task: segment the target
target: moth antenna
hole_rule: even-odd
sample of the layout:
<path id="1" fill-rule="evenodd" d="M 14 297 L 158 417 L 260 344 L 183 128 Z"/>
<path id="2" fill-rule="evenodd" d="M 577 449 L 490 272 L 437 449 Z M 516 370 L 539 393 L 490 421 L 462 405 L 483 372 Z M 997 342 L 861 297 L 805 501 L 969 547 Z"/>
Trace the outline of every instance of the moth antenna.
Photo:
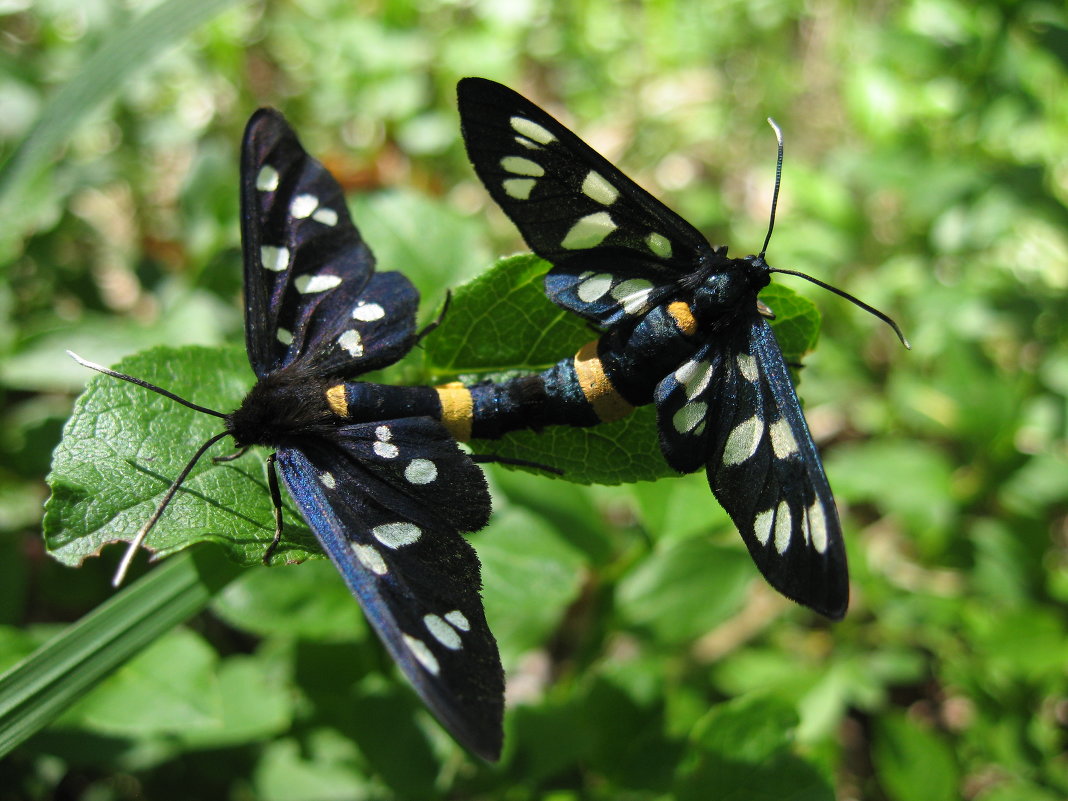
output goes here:
<path id="1" fill-rule="evenodd" d="M 784 149 L 783 136 L 781 129 L 772 117 L 768 117 L 767 121 L 775 133 L 777 141 L 777 158 L 775 179 L 768 231 L 759 255 L 760 259 L 764 257 L 771 238 L 774 226 L 781 179 L 781 175 Z"/>
<path id="2" fill-rule="evenodd" d="M 175 394 L 142 379 L 118 372 L 84 359 L 70 350 L 66 350 L 67 354 L 74 360 L 83 366 L 97 371 L 106 375 L 126 381 L 150 390 L 175 401 L 196 411 L 225 419 L 226 414 L 217 411 L 191 402 Z"/>
<path id="3" fill-rule="evenodd" d="M 846 299 L 877 317 L 891 327 L 906 349 L 911 349 L 911 345 L 896 322 L 887 315 L 846 292 L 805 274 L 800 272 L 769 267 L 769 272 L 773 272 L 792 275 L 803 278 Z M 768 117 L 767 121 L 774 131 L 777 141 L 777 158 L 775 179 L 768 231 L 759 255 L 760 260 L 764 257 L 773 231 L 780 187 L 784 147 L 782 130 L 772 117 Z"/>
<path id="4" fill-rule="evenodd" d="M 133 540 L 131 540 L 112 581 L 112 586 L 117 587 L 122 583 L 136 553 L 140 548 L 147 535 L 159 519 L 194 466 L 209 448 L 224 437 L 230 432 L 224 431 L 208 439 L 197 451 L 171 485 L 153 514 L 138 531 Z"/>
<path id="5" fill-rule="evenodd" d="M 113 586 L 117 587 L 122 583 L 135 555 L 149 532 L 155 525 L 183 482 L 197 462 L 209 448 L 230 432 L 224 431 L 212 437 L 200 447 L 172 484 L 149 520 L 140 528 L 128 547 L 112 581 Z M 225 419 L 225 414 L 191 402 L 175 394 L 142 379 L 118 372 L 84 359 L 68 349 L 67 354 L 81 365 L 109 376 L 120 379 L 155 392 L 199 412 Z"/>
<path id="6" fill-rule="evenodd" d="M 848 293 L 811 276 L 800 272 L 776 268 L 769 268 L 769 272 L 786 274 L 800 277 L 811 282 L 844 298 L 877 317 L 891 327 L 906 349 L 911 349 L 911 345 L 896 322 L 892 318 Z"/>

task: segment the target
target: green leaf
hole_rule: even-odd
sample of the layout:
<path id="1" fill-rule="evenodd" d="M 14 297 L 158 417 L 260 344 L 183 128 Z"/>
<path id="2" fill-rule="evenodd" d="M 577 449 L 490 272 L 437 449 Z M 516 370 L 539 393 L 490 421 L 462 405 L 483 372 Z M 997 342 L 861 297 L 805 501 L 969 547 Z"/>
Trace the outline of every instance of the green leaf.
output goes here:
<path id="1" fill-rule="evenodd" d="M 531 254 L 524 254 L 499 260 L 493 267 L 453 292 L 452 302 L 443 322 L 426 341 L 427 362 L 434 380 L 450 379 L 465 375 L 521 370 L 530 371 L 546 369 L 560 359 L 573 355 L 585 342 L 595 339 L 596 335 L 581 318 L 554 305 L 545 297 L 544 276 L 551 265 Z"/>
<path id="2" fill-rule="evenodd" d="M 566 610 L 578 595 L 581 584 L 582 557 L 560 538 L 540 519 L 520 508 L 504 508 L 496 511 L 488 527 L 471 538 L 483 567 L 484 595 L 487 618 L 497 638 L 505 663 L 512 662 L 520 654 L 543 643 L 558 626 Z M 521 546 L 516 540 L 521 535 Z"/>
<path id="3" fill-rule="evenodd" d="M 222 428 L 222 422 L 141 388 L 107 376 L 96 375 L 77 402 L 55 455 L 48 481 L 52 489 L 44 520 L 45 543 L 54 557 L 65 564 L 77 565 L 109 543 L 130 539 L 151 514 L 197 447 Z M 220 443 L 197 464 L 146 540 L 145 548 L 159 555 L 168 555 L 200 541 L 219 542 L 233 559 L 244 565 L 258 564 L 274 535 L 273 511 L 260 452 L 254 451 L 235 461 L 214 464 L 210 457 L 230 452 Z M 237 349 L 220 350 L 191 347 L 180 350 L 157 348 L 119 362 L 117 369 L 163 387 L 200 405 L 226 412 L 236 407 L 253 381 L 245 356 Z M 322 553 L 297 514 L 284 502 L 284 536 L 277 552 L 290 562 Z"/>
<path id="4" fill-rule="evenodd" d="M 343 642 L 366 637 L 367 628 L 364 617 L 333 563 L 326 560 L 315 560 L 299 566 L 283 566 L 269 569 L 261 567 L 247 570 L 218 595 L 212 605 L 212 611 L 229 624 L 240 630 L 263 637 L 279 635 L 328 642 Z"/>
<path id="5" fill-rule="evenodd" d="M 171 560 L 128 587 L 5 673 L 0 679 L 0 754 L 5 754 L 43 726 L 133 655 L 177 624 L 199 611 L 217 591 L 235 576 L 235 569 L 213 549 L 199 551 Z"/>
<path id="6" fill-rule="evenodd" d="M 651 698 L 645 696 L 640 685 L 649 685 L 663 665 L 654 659 L 645 664 L 630 662 L 620 665 L 608 663 L 604 665 L 605 672 L 595 678 L 583 704 L 586 739 L 590 741 L 590 763 L 596 769 L 623 786 L 663 792 L 669 787 L 674 772 L 684 750 L 683 744 L 668 738 L 665 733 L 664 706 L 661 681 L 652 686 Z"/>
<path id="7" fill-rule="evenodd" d="M 630 494 L 636 502 L 641 523 L 651 538 L 658 540 L 681 540 L 697 535 L 706 535 L 711 531 L 727 529 L 735 536 L 733 523 L 711 493 L 706 475 L 702 471 L 683 476 L 679 476 L 670 481 L 642 482 L 630 487 Z"/>
<path id="8" fill-rule="evenodd" d="M 212 686 L 212 678 L 218 662 L 215 652 L 200 636 L 188 630 L 173 629 L 124 665 L 71 708 L 57 723 L 63 727 L 78 727 L 109 734 L 134 737 L 175 733 L 217 723 L 218 687 Z"/>
<path id="9" fill-rule="evenodd" d="M 618 611 L 629 624 L 649 631 L 655 640 L 667 646 L 689 642 L 723 622 L 739 611 L 744 602 L 746 591 L 755 574 L 748 554 L 744 549 L 718 546 L 702 536 L 659 544 L 657 549 L 620 583 L 617 599 Z"/>
<path id="10" fill-rule="evenodd" d="M 563 480 L 586 484 L 594 483 L 612 485 L 628 482 L 654 480 L 658 478 L 679 476 L 665 463 L 659 448 L 655 412 L 651 406 L 639 408 L 625 419 L 588 428 L 550 427 L 539 432 L 519 431 L 507 435 L 498 440 L 472 440 L 471 447 L 478 452 L 550 466 L 563 471 Z M 550 474 L 546 476 L 549 480 L 561 478 Z"/>
<path id="11" fill-rule="evenodd" d="M 256 797 L 269 801 L 347 801 L 351 799 L 369 799 L 375 796 L 371 782 L 359 770 L 359 754 L 357 746 L 342 735 L 330 729 L 317 729 L 310 734 L 304 743 L 294 739 L 279 740 L 265 745 L 252 778 Z"/>
<path id="12" fill-rule="evenodd" d="M 760 300 L 770 307 L 775 315 L 775 319 L 770 321 L 780 348 L 787 363 L 799 364 L 806 353 L 814 349 L 818 340 L 821 321 L 821 316 L 815 304 L 787 287 L 772 283 L 760 293 Z"/>
<path id="13" fill-rule="evenodd" d="M 85 116 L 114 93 L 122 83 L 144 73 L 146 66 L 186 35 L 233 3 L 233 0 L 170 0 L 154 7 L 114 34 L 78 71 L 75 77 L 53 96 L 32 128 L 0 172 L 0 212 L 5 220 L 17 212 L 23 187 L 35 179 L 55 155 L 55 151 L 72 135 Z"/>
<path id="14" fill-rule="evenodd" d="M 707 798 L 806 801 L 832 801 L 835 797 L 833 787 L 814 765 L 791 752 L 790 748 L 798 721 L 796 712 L 788 705 L 772 697 L 749 695 L 717 706 L 693 728 L 690 745 L 691 763 L 682 770 L 676 796 L 683 801 Z"/>
<path id="15" fill-rule="evenodd" d="M 691 731 L 691 742 L 704 751 L 720 753 L 741 761 L 756 764 L 772 757 L 777 751 L 790 745 L 799 722 L 798 714 L 791 706 L 774 697 L 751 694 L 715 706 Z"/>
<path id="16" fill-rule="evenodd" d="M 479 273 L 490 256 L 483 244 L 478 221 L 470 216 L 462 216 L 437 200 L 415 191 L 392 190 L 383 192 L 359 194 L 352 199 L 353 217 L 374 254 L 380 270 L 401 270 L 415 285 L 426 303 L 437 304 L 443 296 L 444 289 Z"/>
<path id="17" fill-rule="evenodd" d="M 951 747 L 942 736 L 901 713 L 893 712 L 882 715 L 877 721 L 873 753 L 873 759 L 879 782 L 888 796 L 895 801 L 949 801 L 960 798 L 961 791 L 959 770 Z"/>

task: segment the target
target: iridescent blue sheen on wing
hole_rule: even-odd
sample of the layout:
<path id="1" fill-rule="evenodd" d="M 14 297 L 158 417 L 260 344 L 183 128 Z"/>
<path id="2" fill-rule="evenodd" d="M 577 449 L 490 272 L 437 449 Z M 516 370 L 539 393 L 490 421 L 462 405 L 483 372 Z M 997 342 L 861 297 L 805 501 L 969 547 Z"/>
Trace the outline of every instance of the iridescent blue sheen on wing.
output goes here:
<path id="1" fill-rule="evenodd" d="M 483 474 L 438 421 L 428 416 L 403 417 L 407 409 L 424 409 L 436 393 L 426 388 L 392 388 L 390 393 L 348 391 L 340 382 L 395 362 L 414 346 L 418 292 L 400 272 L 374 273 L 374 258 L 349 216 L 342 189 L 322 164 L 307 154 L 280 113 L 265 108 L 252 116 L 244 138 L 241 185 L 246 301 L 246 340 L 250 361 L 259 381 L 226 423 L 238 446 L 257 444 L 275 447 L 282 477 L 301 514 L 335 564 L 393 658 L 439 720 L 463 744 L 487 760 L 498 759 L 502 741 L 503 671 L 482 607 L 480 568 L 475 552 L 459 532 L 479 530 L 489 520 L 490 500 Z"/>
<path id="2" fill-rule="evenodd" d="M 478 556 L 458 531 L 482 527 L 490 511 L 483 475 L 437 422 L 419 418 L 342 427 L 330 443 L 309 442 L 298 448 L 279 449 L 278 460 L 284 481 L 303 516 L 357 599 L 388 651 L 433 712 L 465 746 L 486 759 L 496 759 L 501 748 L 504 681 L 497 648 L 482 609 Z"/>
<path id="3" fill-rule="evenodd" d="M 546 277 L 546 291 L 552 301 L 608 329 L 596 348 L 599 366 L 585 373 L 591 386 L 606 383 L 628 404 L 656 403 L 662 452 L 669 465 L 684 473 L 705 467 L 712 490 L 733 519 L 764 576 L 784 594 L 833 618 L 842 617 L 849 599 L 845 553 L 833 498 L 774 335 L 757 311 L 758 291 L 768 284 L 770 270 L 762 255 L 731 259 L 724 248 L 713 248 L 693 227 L 647 193 L 546 112 L 508 88 L 484 79 L 466 78 L 457 86 L 461 125 L 469 157 L 488 192 L 513 221 L 533 251 L 554 265 Z M 609 410 L 620 408 L 617 400 L 608 405 L 604 391 L 583 389 Z"/>

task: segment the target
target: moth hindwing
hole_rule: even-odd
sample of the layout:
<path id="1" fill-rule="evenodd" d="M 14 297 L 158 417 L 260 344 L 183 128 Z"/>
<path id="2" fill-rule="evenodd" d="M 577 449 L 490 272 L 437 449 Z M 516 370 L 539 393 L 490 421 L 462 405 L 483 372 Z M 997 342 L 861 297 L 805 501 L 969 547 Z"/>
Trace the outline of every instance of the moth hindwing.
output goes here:
<path id="1" fill-rule="evenodd" d="M 734 521 L 760 570 L 772 585 L 791 598 L 835 619 L 843 615 L 848 601 L 846 558 L 834 501 L 779 348 L 758 307 L 758 291 L 768 284 L 771 270 L 761 255 L 729 259 L 725 247 L 713 248 L 696 229 L 651 196 L 549 114 L 507 87 L 484 79 L 465 78 L 457 88 L 464 143 L 477 175 L 535 252 L 552 263 L 545 289 L 553 301 L 607 329 L 597 347 L 599 383 L 608 382 L 626 406 L 656 403 L 661 449 L 669 465 L 683 472 L 705 468 L 711 488 Z"/>

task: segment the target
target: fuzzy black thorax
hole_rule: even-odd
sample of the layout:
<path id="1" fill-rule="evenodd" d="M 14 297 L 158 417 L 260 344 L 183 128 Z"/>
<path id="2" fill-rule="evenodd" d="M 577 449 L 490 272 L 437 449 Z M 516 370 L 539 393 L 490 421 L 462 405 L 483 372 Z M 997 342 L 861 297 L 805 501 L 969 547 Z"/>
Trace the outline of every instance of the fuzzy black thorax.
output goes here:
<path id="1" fill-rule="evenodd" d="M 337 417 L 329 409 L 324 395 L 328 382 L 303 370 L 283 369 L 266 375 L 256 383 L 244 399 L 240 407 L 225 418 L 227 431 L 232 435 L 237 446 L 262 445 L 273 447 L 284 447 L 300 437 L 327 431 L 336 424 Z"/>

